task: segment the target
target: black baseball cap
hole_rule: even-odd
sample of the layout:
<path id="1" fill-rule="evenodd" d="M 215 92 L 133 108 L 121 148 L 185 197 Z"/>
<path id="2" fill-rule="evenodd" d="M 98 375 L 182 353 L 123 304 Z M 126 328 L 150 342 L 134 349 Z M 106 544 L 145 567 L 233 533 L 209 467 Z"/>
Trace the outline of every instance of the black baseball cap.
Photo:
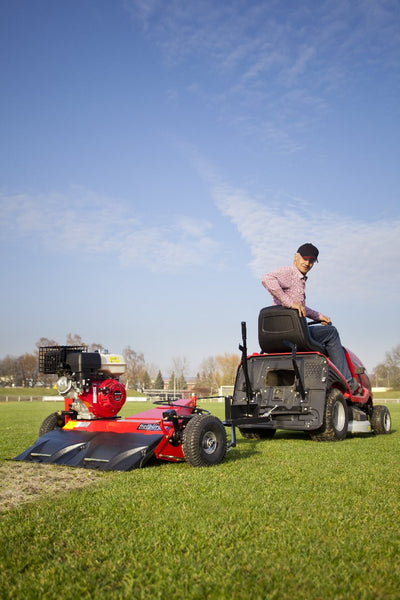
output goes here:
<path id="1" fill-rule="evenodd" d="M 318 250 L 313 244 L 309 243 L 305 243 L 298 248 L 297 253 L 298 253 L 304 258 L 312 259 L 318 262 L 318 258 L 319 252 Z"/>

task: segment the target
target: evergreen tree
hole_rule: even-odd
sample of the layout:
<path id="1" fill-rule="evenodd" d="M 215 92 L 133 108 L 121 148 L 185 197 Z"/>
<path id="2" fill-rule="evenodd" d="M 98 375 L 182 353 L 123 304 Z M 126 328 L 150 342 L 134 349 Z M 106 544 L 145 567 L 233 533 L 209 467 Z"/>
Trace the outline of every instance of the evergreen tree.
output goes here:
<path id="1" fill-rule="evenodd" d="M 147 370 L 146 370 L 143 375 L 143 388 L 146 389 L 150 389 L 151 387 L 151 379 L 149 374 Z"/>
<path id="2" fill-rule="evenodd" d="M 180 390 L 186 390 L 187 388 L 187 383 L 183 374 L 177 379 L 176 387 Z"/>
<path id="3" fill-rule="evenodd" d="M 168 385 L 168 390 L 174 390 L 176 387 L 176 379 L 175 374 L 176 373 L 172 372 Z"/>
<path id="4" fill-rule="evenodd" d="M 164 381 L 162 377 L 161 371 L 159 370 L 154 384 L 154 388 L 158 390 L 163 390 L 164 388 Z"/>

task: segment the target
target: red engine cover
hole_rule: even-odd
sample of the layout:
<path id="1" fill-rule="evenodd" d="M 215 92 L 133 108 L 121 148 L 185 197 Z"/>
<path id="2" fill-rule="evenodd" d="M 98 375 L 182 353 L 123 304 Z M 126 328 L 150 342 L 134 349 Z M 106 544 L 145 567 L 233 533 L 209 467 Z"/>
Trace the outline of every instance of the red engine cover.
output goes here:
<path id="1" fill-rule="evenodd" d="M 113 379 L 107 379 L 105 380 L 92 382 L 89 391 L 84 393 L 79 396 L 88 408 L 91 413 L 96 417 L 103 418 L 108 418 L 116 416 L 126 401 L 126 391 L 124 385 Z"/>

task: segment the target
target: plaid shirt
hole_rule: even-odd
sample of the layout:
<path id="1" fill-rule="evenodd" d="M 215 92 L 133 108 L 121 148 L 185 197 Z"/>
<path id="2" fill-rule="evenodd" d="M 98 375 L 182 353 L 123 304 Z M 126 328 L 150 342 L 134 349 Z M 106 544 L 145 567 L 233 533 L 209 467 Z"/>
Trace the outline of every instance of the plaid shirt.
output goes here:
<path id="1" fill-rule="evenodd" d="M 321 317 L 320 313 L 306 306 L 305 284 L 307 279 L 294 265 L 288 267 L 282 267 L 265 275 L 262 280 L 263 286 L 269 291 L 273 298 L 273 305 L 281 305 L 288 308 L 292 307 L 293 303 L 299 303 L 305 306 L 307 317 L 318 321 Z"/>

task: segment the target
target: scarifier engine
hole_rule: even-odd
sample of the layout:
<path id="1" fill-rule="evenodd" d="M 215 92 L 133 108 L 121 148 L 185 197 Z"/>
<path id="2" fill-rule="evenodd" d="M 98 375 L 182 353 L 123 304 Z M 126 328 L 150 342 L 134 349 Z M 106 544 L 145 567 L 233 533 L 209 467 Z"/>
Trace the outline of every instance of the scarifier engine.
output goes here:
<path id="1" fill-rule="evenodd" d="M 39 370 L 44 374 L 58 374 L 57 389 L 59 393 L 65 400 L 65 416 L 78 420 L 82 419 L 86 420 L 115 417 L 123 406 L 126 400 L 126 391 L 124 385 L 117 379 L 126 371 L 126 365 L 123 356 L 106 352 L 88 352 L 86 346 L 53 346 L 39 348 Z"/>

